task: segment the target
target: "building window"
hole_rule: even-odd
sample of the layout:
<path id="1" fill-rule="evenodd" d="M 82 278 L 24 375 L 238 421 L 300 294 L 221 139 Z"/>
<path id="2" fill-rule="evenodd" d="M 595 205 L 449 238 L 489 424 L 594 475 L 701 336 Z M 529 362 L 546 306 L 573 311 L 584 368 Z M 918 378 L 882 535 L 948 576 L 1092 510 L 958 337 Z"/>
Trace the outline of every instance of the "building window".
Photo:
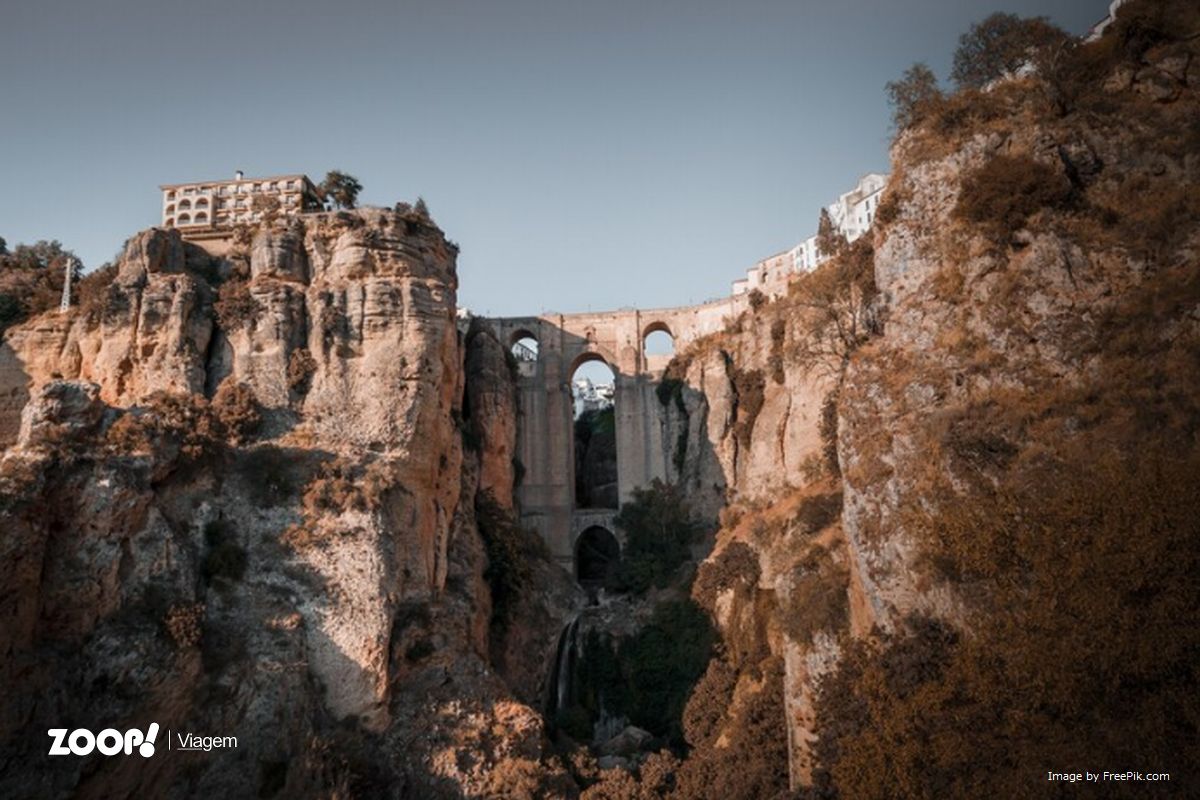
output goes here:
<path id="1" fill-rule="evenodd" d="M 179 225 L 187 225 L 191 223 L 191 216 L 187 213 L 181 213 L 177 220 Z"/>
<path id="2" fill-rule="evenodd" d="M 196 214 L 194 220 L 195 224 L 202 224 L 207 223 L 208 219 L 206 212 L 201 211 Z"/>

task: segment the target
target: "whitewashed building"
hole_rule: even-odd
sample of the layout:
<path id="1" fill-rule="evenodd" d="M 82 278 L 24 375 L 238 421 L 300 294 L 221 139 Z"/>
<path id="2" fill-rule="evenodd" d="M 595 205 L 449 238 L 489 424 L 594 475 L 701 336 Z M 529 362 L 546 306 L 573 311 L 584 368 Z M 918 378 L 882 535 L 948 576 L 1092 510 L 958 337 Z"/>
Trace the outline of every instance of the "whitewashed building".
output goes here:
<path id="1" fill-rule="evenodd" d="M 788 281 L 793 274 L 811 271 L 828 257 L 818 251 L 817 238 L 814 234 L 792 248 L 759 261 L 746 272 L 746 277 L 733 282 L 732 294 L 736 296 L 757 290 L 770 298 L 786 293 Z M 835 227 L 850 241 L 855 240 L 871 229 L 889 175 L 878 173 L 868 173 L 861 178 L 853 189 L 843 194 L 832 204 L 826 208 Z"/>

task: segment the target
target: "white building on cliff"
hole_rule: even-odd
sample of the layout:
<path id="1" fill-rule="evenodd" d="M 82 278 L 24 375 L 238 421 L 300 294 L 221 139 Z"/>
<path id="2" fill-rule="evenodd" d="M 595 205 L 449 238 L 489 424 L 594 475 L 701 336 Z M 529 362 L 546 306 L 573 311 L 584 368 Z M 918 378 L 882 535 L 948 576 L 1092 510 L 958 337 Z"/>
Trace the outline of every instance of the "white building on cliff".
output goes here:
<path id="1" fill-rule="evenodd" d="M 748 270 L 745 278 L 734 281 L 731 293 L 736 296 L 757 290 L 770 298 L 784 293 L 791 275 L 812 270 L 827 258 L 817 248 L 817 238 L 814 234 L 790 249 L 761 260 Z M 870 231 L 889 175 L 878 173 L 868 173 L 861 178 L 853 189 L 840 195 L 838 199 L 826 208 L 834 225 L 850 242 Z"/>

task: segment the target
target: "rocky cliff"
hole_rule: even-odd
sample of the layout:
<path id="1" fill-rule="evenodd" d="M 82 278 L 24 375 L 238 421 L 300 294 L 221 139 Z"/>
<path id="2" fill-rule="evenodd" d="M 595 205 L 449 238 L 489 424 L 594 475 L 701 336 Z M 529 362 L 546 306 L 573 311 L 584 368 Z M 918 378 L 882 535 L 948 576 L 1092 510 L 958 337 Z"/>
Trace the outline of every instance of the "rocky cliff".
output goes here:
<path id="1" fill-rule="evenodd" d="M 1194 551 L 1200 332 L 1195 273 L 1199 232 L 1196 46 L 1177 39 L 1183 5 L 1131 4 L 1108 38 L 1075 50 L 1048 74 L 943 98 L 894 145 L 892 178 L 873 235 L 841 250 L 832 262 L 674 358 L 663 395 L 679 478 L 706 516 L 720 515 L 712 550 L 700 564 L 691 595 L 714 616 L 726 645 L 690 701 L 715 717 L 727 749 L 749 730 L 743 710 L 763 690 L 785 707 L 791 785 L 856 797 L 892 797 L 897 785 L 919 786 L 936 796 L 1019 795 L 1029 784 L 1014 764 L 1087 752 L 1194 763 L 1195 754 L 1172 756 L 1189 723 L 1148 710 L 1168 698 L 1180 703 L 1195 679 L 1185 655 L 1194 642 L 1170 609 L 1195 608 L 1198 599 L 1178 554 Z M 1022 714 L 1026 727 L 989 722 L 1000 713 Z M 734 760 L 769 750 L 765 733 Z M 1031 685 L 1043 686 L 1038 700 L 1016 700 Z M 1075 702 L 1085 694 L 1092 704 L 1087 723 Z M 1006 748 L 1011 760 L 978 765 Z M 1083 689 L 1103 674 L 1109 689 Z M 691 759 L 714 758 L 702 744 Z M 1109 645 L 1085 639 L 1085 628 Z"/>
<path id="2" fill-rule="evenodd" d="M 488 579 L 490 542 L 476 521 L 479 496 L 511 506 L 514 415 L 511 381 L 500 346 L 479 334 L 467 345 L 455 324 L 455 248 L 427 218 L 412 212 L 364 210 L 307 216 L 300 222 L 241 232 L 229 257 L 213 260 L 171 231 L 150 230 L 131 238 L 110 279 L 68 314 L 49 313 L 7 332 L 3 357 L 7 443 L 3 464 L 3 681 L 8 688 L 0 719 L 6 796 L 305 796 L 354 795 L 492 796 L 512 780 L 551 783 L 561 771 L 545 760 L 542 720 L 517 697 L 535 697 L 541 665 L 572 595 L 562 573 L 545 566 L 537 591 L 509 604 L 500 633 Z M 50 727 L 142 727 L 152 720 L 174 733 L 238 737 L 238 749 L 139 763 L 95 757 L 50 764 L 42 734 Z M 511 687 L 493 668 L 492 647 L 505 674 L 535 685 Z"/>

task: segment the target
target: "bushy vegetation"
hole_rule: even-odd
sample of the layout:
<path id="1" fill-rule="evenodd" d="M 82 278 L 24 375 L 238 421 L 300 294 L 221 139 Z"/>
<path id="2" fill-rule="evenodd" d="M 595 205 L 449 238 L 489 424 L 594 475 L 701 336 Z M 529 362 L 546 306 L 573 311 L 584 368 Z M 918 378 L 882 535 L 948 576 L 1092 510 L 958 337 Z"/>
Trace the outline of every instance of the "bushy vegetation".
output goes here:
<path id="1" fill-rule="evenodd" d="M 787 734 L 783 698 L 783 666 L 781 658 L 769 658 L 750 676 L 757 685 L 742 696 L 742 701 L 726 712 L 727 720 L 719 743 L 711 739 L 695 748 L 681 764 L 675 774 L 675 791 L 669 796 L 677 800 L 700 800 L 704 798 L 774 798 L 784 796 L 788 788 Z M 722 699 L 721 693 L 715 691 L 710 698 L 715 704 L 706 716 L 716 715 Z"/>
<path id="2" fill-rule="evenodd" d="M 835 563 L 831 553 L 817 544 L 811 549 L 797 566 L 793 576 L 786 606 L 781 610 L 784 629 L 795 642 L 808 643 L 817 632 L 824 631 L 836 634 L 848 623 L 848 595 L 849 571 L 845 565 Z"/>
<path id="3" fill-rule="evenodd" d="M 226 436 L 232 443 L 239 444 L 252 438 L 258 431 L 263 421 L 261 409 L 252 390 L 244 384 L 227 379 L 219 387 L 211 404 L 211 408 Z"/>
<path id="4" fill-rule="evenodd" d="M 693 587 L 693 594 L 703 606 L 711 608 L 718 594 L 728 589 L 739 587 L 756 587 L 761 572 L 758 556 L 749 545 L 739 541 L 733 543 L 726 547 L 717 555 L 705 560 L 698 569 L 696 580 Z"/>
<path id="5" fill-rule="evenodd" d="M 967 638 L 931 623 L 914 619 L 906 633 L 874 645 L 854 645 L 840 674 L 821 691 L 822 759 L 843 796 L 890 798 L 895 786 L 910 786 L 914 796 L 1018 796 L 1028 789 L 1031 765 L 1070 763 L 1091 759 L 1115 763 L 1197 764 L 1200 631 L 1185 622 L 1200 605 L 1200 524 L 1200 493 L 1195 490 L 1200 461 L 1154 445 L 1127 455 L 1088 449 L 1072 454 L 1082 459 L 1048 463 L 1006 479 L 990 493 L 973 492 L 969 502 L 943 497 L 935 511 L 923 515 L 920 535 L 937 566 L 981 597 Z"/>
<path id="6" fill-rule="evenodd" d="M 358 196 L 362 189 L 361 183 L 353 176 L 338 170 L 332 170 L 327 173 L 318 187 L 321 193 L 338 209 L 352 209 L 356 206 Z"/>
<path id="7" fill-rule="evenodd" d="M 306 395 L 310 387 L 312 376 L 315 372 L 317 367 L 315 359 L 307 348 L 298 348 L 292 352 L 288 359 L 287 376 L 289 390 L 298 397 Z"/>
<path id="8" fill-rule="evenodd" d="M 224 433 L 220 423 L 203 397 L 198 395 L 174 394 L 160 391 L 152 394 L 137 406 L 129 410 L 114 422 L 106 432 L 106 446 L 121 454 L 146 454 L 158 448 L 170 458 L 173 451 L 188 460 L 195 460 L 212 453 L 216 444 L 223 440 Z"/>
<path id="9" fill-rule="evenodd" d="M 805 497 L 801 502 L 794 516 L 794 523 L 803 533 L 810 534 L 818 532 L 834 522 L 838 519 L 842 511 L 843 499 L 841 490 L 820 494 L 815 494 Z"/>
<path id="10" fill-rule="evenodd" d="M 647 622 L 633 635 L 615 640 L 605 634 L 590 630 L 584 640 L 583 657 L 577 662 L 573 703 L 559 712 L 557 726 L 581 741 L 590 739 L 593 724 L 600 717 L 601 707 L 611 715 L 620 715 L 679 749 L 686 745 L 683 729 L 684 707 L 693 688 L 708 666 L 717 638 L 708 616 L 690 600 L 672 600 L 658 604 Z"/>
<path id="11" fill-rule="evenodd" d="M 347 510 L 370 511 L 381 507 L 386 491 L 394 484 L 394 479 L 386 463 L 337 457 L 321 465 L 315 478 L 308 483 L 303 496 L 303 505 L 310 516 L 325 511 L 340 513 Z"/>
<path id="12" fill-rule="evenodd" d="M 954 211 L 955 216 L 971 224 L 999 243 L 1007 243 L 1012 234 L 1025 225 L 1028 219 L 1042 209 L 1056 209 L 1064 207 L 1072 197 L 1072 187 L 1066 177 L 1059 169 L 1025 155 L 995 155 L 982 166 L 964 176 L 958 201 Z"/>
<path id="13" fill-rule="evenodd" d="M 19 244 L 10 251 L 0 238 L 0 336 L 10 326 L 58 306 L 61 296 L 67 260 L 74 260 L 76 279 L 81 274 L 82 266 L 72 251 L 66 249 L 57 241 L 39 241 L 31 245 Z"/>
<path id="14" fill-rule="evenodd" d="M 655 480 L 649 487 L 635 489 L 632 499 L 623 505 L 614 523 L 626 533 L 626 544 L 618 564 L 610 573 L 608 589 L 621 592 L 644 593 L 653 586 L 665 587 L 690 557 L 690 547 L 699 531 L 682 491 L 674 485 Z"/>
<path id="15" fill-rule="evenodd" d="M 972 26 L 961 36 L 953 58 L 951 77 L 960 88 L 981 89 L 994 81 L 1019 74 L 1022 70 L 1035 69 L 1049 61 L 1069 40 L 1068 34 L 1044 17 L 1022 18 L 1010 13 L 994 13 Z"/>
<path id="16" fill-rule="evenodd" d="M 790 358 L 806 369 L 839 376 L 843 373 L 853 353 L 881 330 L 875 308 L 878 291 L 875 281 L 873 248 L 867 235 L 841 248 L 838 254 L 810 273 L 791 282 L 785 303 L 799 312 L 795 315 L 796 329 L 789 351 Z"/>
<path id="17" fill-rule="evenodd" d="M 507 628 L 519 602 L 529 589 L 533 574 L 533 562 L 545 558 L 545 544 L 537 534 L 521 528 L 511 510 L 504 507 L 488 492 L 481 492 L 476 496 L 475 507 L 476 525 L 485 545 L 488 561 L 483 577 L 489 585 L 492 601 L 492 634 L 502 634 Z"/>
<path id="18" fill-rule="evenodd" d="M 733 431 L 735 438 L 743 449 L 749 447 L 754 427 L 765 400 L 765 378 L 761 371 L 756 369 L 743 369 L 734 365 L 732 358 L 726 355 L 729 374 L 735 400 L 735 407 Z"/>
<path id="19" fill-rule="evenodd" d="M 262 305 L 251 293 L 248 281 L 238 276 L 224 282 L 218 289 L 218 297 L 214 306 L 220 328 L 229 334 L 245 327 L 252 327 L 263 312 Z"/>

